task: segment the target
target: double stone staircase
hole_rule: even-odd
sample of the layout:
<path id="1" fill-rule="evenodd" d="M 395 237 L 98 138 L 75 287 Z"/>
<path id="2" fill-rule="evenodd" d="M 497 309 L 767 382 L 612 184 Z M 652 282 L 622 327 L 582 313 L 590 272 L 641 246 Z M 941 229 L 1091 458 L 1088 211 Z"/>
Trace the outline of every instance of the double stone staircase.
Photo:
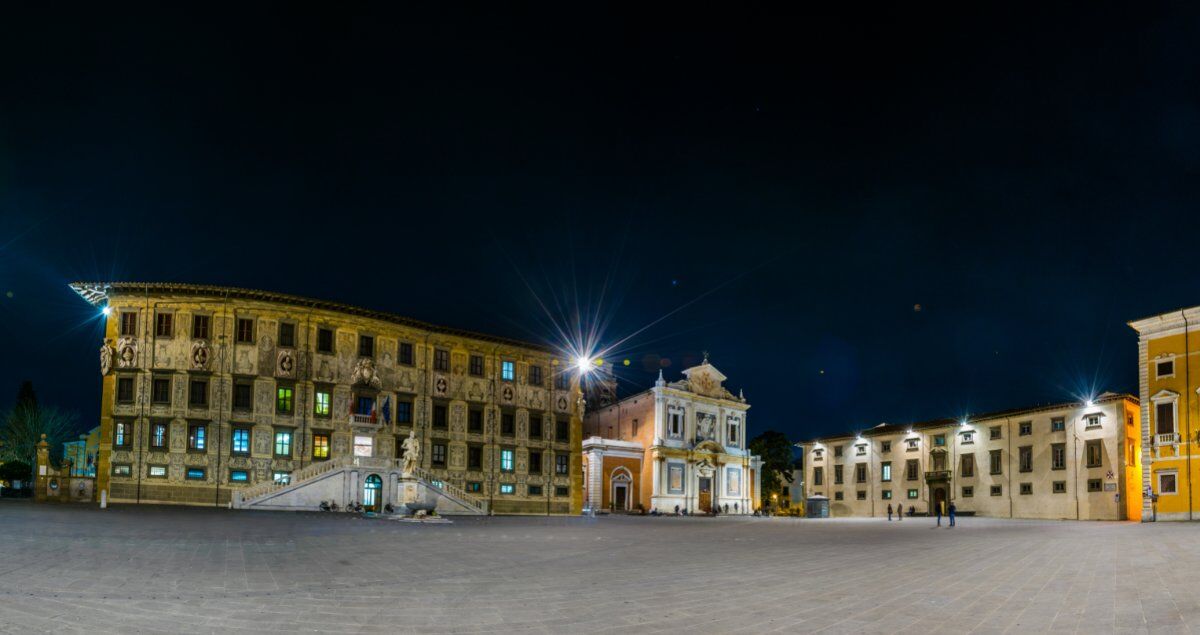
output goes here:
<path id="1" fill-rule="evenodd" d="M 394 509 L 401 510 L 406 502 L 415 501 L 434 505 L 439 514 L 486 515 L 489 509 L 487 500 L 467 492 L 462 488 L 442 481 L 426 470 L 419 468 L 404 474 L 400 459 L 354 457 L 343 457 L 313 463 L 291 473 L 289 480 L 263 482 L 234 491 L 230 506 L 236 509 L 254 509 L 304 511 L 318 511 L 322 502 L 335 502 L 341 509 L 351 504 L 364 502 L 368 478 L 377 476 L 380 482 L 376 493 L 379 511 L 390 503 Z"/>

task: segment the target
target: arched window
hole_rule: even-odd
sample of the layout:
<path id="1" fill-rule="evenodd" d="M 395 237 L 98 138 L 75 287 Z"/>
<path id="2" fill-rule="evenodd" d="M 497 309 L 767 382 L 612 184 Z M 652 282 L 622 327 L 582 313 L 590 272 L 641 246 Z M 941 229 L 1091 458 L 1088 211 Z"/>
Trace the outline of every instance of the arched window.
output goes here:
<path id="1" fill-rule="evenodd" d="M 379 511 L 382 486 L 382 480 L 378 475 L 372 474 L 365 478 L 363 494 L 363 506 L 366 511 L 377 512 Z"/>

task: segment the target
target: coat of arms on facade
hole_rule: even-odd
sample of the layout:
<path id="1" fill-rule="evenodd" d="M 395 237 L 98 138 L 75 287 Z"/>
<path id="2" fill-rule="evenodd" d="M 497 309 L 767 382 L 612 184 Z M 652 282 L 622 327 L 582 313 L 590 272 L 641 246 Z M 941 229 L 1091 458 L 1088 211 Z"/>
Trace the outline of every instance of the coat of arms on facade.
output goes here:
<path id="1" fill-rule="evenodd" d="M 112 368 L 113 358 L 113 351 L 107 340 L 105 340 L 100 348 L 100 364 L 102 376 L 106 376 Z"/>
<path id="2" fill-rule="evenodd" d="M 287 349 L 281 349 L 277 355 L 277 362 L 276 367 L 277 375 L 283 377 L 293 377 L 296 363 L 294 351 Z"/>
<path id="3" fill-rule="evenodd" d="M 211 350 L 207 340 L 196 340 L 192 343 L 190 360 L 192 370 L 208 370 Z"/>
<path id="4" fill-rule="evenodd" d="M 436 392 L 443 395 L 447 393 L 449 386 L 448 380 L 443 376 L 438 375 L 434 383 L 434 387 Z"/>
<path id="5" fill-rule="evenodd" d="M 119 338 L 116 349 L 117 357 L 117 368 L 132 368 L 136 365 L 137 352 L 138 348 L 136 338 L 127 336 Z"/>
<path id="6" fill-rule="evenodd" d="M 352 383 L 366 385 L 377 389 L 381 387 L 381 381 L 378 375 L 373 361 L 369 358 L 360 358 L 356 363 L 352 376 Z"/>
<path id="7" fill-rule="evenodd" d="M 514 397 L 514 391 L 512 387 L 506 385 L 502 391 L 502 399 L 506 402 L 512 402 Z"/>

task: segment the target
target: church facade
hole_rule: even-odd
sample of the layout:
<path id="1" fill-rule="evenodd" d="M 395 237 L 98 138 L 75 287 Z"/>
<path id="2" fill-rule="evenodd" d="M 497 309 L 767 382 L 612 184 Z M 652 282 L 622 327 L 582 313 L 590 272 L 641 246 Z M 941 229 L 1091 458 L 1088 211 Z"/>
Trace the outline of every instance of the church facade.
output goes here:
<path id="1" fill-rule="evenodd" d="M 700 365 L 684 370 L 682 379 L 668 383 L 661 374 L 652 388 L 599 408 L 589 408 L 583 423 L 584 508 L 617 512 L 708 513 L 750 514 L 758 507 L 761 461 L 747 449 L 747 413 L 750 407 L 742 395 L 735 396 L 723 386 L 726 377 L 706 360 Z"/>

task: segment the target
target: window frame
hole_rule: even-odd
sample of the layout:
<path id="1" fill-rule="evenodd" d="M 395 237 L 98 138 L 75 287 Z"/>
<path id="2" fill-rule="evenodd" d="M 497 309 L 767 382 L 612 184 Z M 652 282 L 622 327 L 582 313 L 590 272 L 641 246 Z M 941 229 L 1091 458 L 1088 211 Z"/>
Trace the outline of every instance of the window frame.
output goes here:
<path id="1" fill-rule="evenodd" d="M 209 396 L 211 383 L 207 377 L 199 376 L 190 376 L 188 382 L 188 408 L 208 408 L 210 403 Z M 197 391 L 197 386 L 201 386 L 202 390 Z M 200 395 L 199 399 L 196 395 Z"/>
<path id="2" fill-rule="evenodd" d="M 555 462 L 554 467 L 556 476 L 569 475 L 570 471 L 570 455 L 566 453 L 555 453 Z"/>
<path id="3" fill-rule="evenodd" d="M 132 447 L 133 429 L 133 422 L 125 420 L 114 420 L 113 427 L 112 448 L 127 449 Z"/>
<path id="4" fill-rule="evenodd" d="M 170 446 L 170 423 L 162 421 L 152 421 L 148 429 L 149 437 L 147 447 L 151 450 L 159 450 L 157 451 L 169 450 Z M 162 429 L 161 442 L 155 443 L 156 431 Z"/>
<path id="5" fill-rule="evenodd" d="M 279 459 L 289 460 L 293 458 L 295 450 L 295 429 L 288 427 L 277 427 L 273 429 L 272 442 L 272 454 L 274 458 Z M 285 452 L 280 452 L 281 444 L 281 435 L 286 435 L 283 445 Z"/>
<path id="6" fill-rule="evenodd" d="M 155 339 L 173 339 L 174 323 L 174 311 L 155 311 Z"/>
<path id="7" fill-rule="evenodd" d="M 255 335 L 256 321 L 254 318 L 242 317 L 235 317 L 235 344 L 253 344 Z M 242 328 L 245 324 L 246 328 Z"/>
<path id="8" fill-rule="evenodd" d="M 501 360 L 501 380 L 503 381 L 510 382 L 515 381 L 515 362 L 511 360 Z"/>
<path id="9" fill-rule="evenodd" d="M 116 377 L 115 394 L 114 399 L 117 404 L 127 405 L 136 403 L 136 384 L 135 377 L 128 375 L 119 375 Z M 125 397 L 123 386 L 128 386 L 128 393 Z"/>
<path id="10" fill-rule="evenodd" d="M 207 453 L 207 424 L 200 422 L 188 424 L 187 451 L 194 453 Z"/>
<path id="11" fill-rule="evenodd" d="M 316 352 L 322 354 L 334 354 L 336 346 L 336 337 L 335 330 L 331 328 L 318 326 L 316 348 Z M 326 345 L 324 338 L 328 337 L 328 344 Z"/>
<path id="12" fill-rule="evenodd" d="M 276 385 L 275 413 L 278 415 L 290 415 L 294 414 L 295 404 L 295 386 L 289 383 L 285 384 L 281 383 Z"/>
<path id="13" fill-rule="evenodd" d="M 484 377 L 484 356 L 477 354 L 470 354 L 469 356 L 468 373 L 470 376 L 477 377 Z"/>
<path id="14" fill-rule="evenodd" d="M 1104 450 L 1103 441 L 1099 439 L 1094 439 L 1085 441 L 1085 467 L 1090 468 L 1102 468 L 1104 463 Z M 1093 450 L 1095 450 L 1095 462 L 1093 462 Z"/>
<path id="15" fill-rule="evenodd" d="M 323 461 L 330 459 L 331 449 L 331 439 L 332 435 L 329 431 L 312 431 L 311 454 L 311 459 L 315 461 Z M 323 455 L 320 451 L 323 450 Z"/>
<path id="16" fill-rule="evenodd" d="M 434 351 L 433 364 L 435 372 L 451 372 L 451 359 L 450 350 L 443 348 L 435 348 Z"/>
<path id="17" fill-rule="evenodd" d="M 375 336 L 373 335 L 360 333 L 358 336 L 357 351 L 357 357 L 362 358 L 373 359 L 375 356 Z"/>
<path id="18" fill-rule="evenodd" d="M 507 473 L 511 473 L 515 472 L 515 450 L 511 448 L 500 448 L 500 472 Z"/>
<path id="19" fill-rule="evenodd" d="M 202 313 L 194 313 L 192 316 L 192 322 L 191 335 L 193 339 L 200 340 L 209 340 L 211 335 L 211 315 Z"/>
<path id="20" fill-rule="evenodd" d="M 297 337 L 297 324 L 291 321 L 281 320 L 277 326 L 277 338 L 276 343 L 278 347 L 285 348 L 295 348 Z M 285 334 L 289 336 L 286 339 Z"/>
<path id="21" fill-rule="evenodd" d="M 252 452 L 253 427 L 249 426 L 235 426 L 231 428 L 230 451 L 230 456 L 250 456 Z M 238 432 L 245 432 L 245 450 L 238 450 Z"/>
<path id="22" fill-rule="evenodd" d="M 430 467 L 445 468 L 447 464 L 447 457 L 448 451 L 447 444 L 443 441 L 431 443 L 430 458 Z"/>

